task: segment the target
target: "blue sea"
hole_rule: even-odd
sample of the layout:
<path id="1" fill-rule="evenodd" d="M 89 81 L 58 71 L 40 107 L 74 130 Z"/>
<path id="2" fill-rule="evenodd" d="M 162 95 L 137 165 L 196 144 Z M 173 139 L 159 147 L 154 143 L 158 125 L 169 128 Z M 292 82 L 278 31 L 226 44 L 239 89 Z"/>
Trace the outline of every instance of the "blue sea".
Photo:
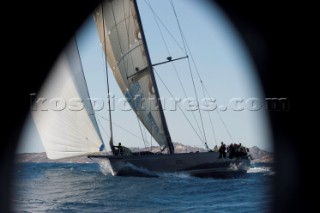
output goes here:
<path id="1" fill-rule="evenodd" d="M 121 212 L 219 212 L 223 213 L 232 212 L 243 212 L 247 213 L 270 212 L 273 199 L 272 185 L 275 173 L 270 165 L 264 164 L 252 165 L 247 174 L 243 177 L 231 179 L 207 179 L 191 177 L 184 174 L 173 175 L 168 173 L 156 178 L 132 177 L 121 177 L 113 176 L 106 171 L 104 167 L 98 164 L 40 163 L 17 163 L 16 168 L 15 189 L 13 203 L 15 212 Z"/>

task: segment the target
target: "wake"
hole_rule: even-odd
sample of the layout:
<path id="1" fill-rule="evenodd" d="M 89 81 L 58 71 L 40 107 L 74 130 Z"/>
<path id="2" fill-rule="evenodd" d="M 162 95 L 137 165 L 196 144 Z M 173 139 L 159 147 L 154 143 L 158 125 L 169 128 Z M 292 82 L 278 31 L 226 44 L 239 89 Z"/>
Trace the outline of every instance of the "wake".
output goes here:
<path id="1" fill-rule="evenodd" d="M 271 174 L 275 172 L 272 170 L 272 167 L 254 167 L 250 168 L 247 172 L 248 173 L 269 173 Z"/>

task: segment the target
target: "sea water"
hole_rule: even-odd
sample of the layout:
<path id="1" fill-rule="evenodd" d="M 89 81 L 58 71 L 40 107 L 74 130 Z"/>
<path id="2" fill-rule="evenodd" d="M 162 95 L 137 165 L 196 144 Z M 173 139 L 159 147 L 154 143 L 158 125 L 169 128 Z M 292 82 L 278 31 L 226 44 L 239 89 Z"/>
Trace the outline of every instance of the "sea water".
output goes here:
<path id="1" fill-rule="evenodd" d="M 244 212 L 248 213 L 267 212 L 271 209 L 273 197 L 272 189 L 274 174 L 271 166 L 266 164 L 252 165 L 247 174 L 240 178 L 226 179 L 208 179 L 191 177 L 185 174 L 174 175 L 170 174 L 164 174 L 157 178 L 131 177 L 122 177 L 112 176 L 108 171 L 104 171 L 104 167 L 97 164 L 37 163 L 18 163 L 16 167 L 13 202 L 14 212 L 127 212 L 223 212 Z"/>

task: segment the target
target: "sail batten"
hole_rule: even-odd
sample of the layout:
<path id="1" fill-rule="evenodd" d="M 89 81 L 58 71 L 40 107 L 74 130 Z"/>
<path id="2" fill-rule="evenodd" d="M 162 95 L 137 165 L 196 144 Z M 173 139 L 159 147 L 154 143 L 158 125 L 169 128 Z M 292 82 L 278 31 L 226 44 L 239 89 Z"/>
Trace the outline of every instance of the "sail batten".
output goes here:
<path id="1" fill-rule="evenodd" d="M 153 73 L 152 66 L 148 52 L 137 6 L 135 0 L 108 0 L 98 7 L 94 15 L 96 26 L 99 36 L 101 42 L 114 76 L 122 92 L 127 99 L 130 105 L 140 120 L 160 146 L 172 146 L 170 135 L 168 131 L 166 123 L 159 98 L 159 94 Z"/>

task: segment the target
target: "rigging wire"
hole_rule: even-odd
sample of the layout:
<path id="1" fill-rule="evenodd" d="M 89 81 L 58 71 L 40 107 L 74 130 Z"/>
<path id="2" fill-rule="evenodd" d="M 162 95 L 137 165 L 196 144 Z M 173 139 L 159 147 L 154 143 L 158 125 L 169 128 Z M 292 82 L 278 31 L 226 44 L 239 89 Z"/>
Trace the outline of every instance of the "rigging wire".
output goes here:
<path id="1" fill-rule="evenodd" d="M 171 54 L 166 41 L 164 37 L 163 33 L 157 20 L 157 16 L 160 19 L 156 14 L 151 5 L 151 4 L 149 0 L 145 0 L 146 3 L 149 7 L 152 12 L 154 19 L 158 28 L 160 34 L 165 45 L 168 55 L 170 56 Z M 173 68 L 180 85 L 180 86 L 182 89 L 183 93 L 186 99 L 188 97 L 185 89 L 182 83 L 180 76 L 174 63 L 172 62 L 171 64 Z M 191 111 L 192 114 L 195 122 L 197 126 L 199 131 L 201 132 L 201 129 L 196 118 L 194 111 Z M 183 50 L 183 51 L 186 55 L 186 51 Z"/>
<path id="2" fill-rule="evenodd" d="M 207 111 L 208 116 L 210 123 L 211 128 L 214 140 L 215 145 L 217 146 L 217 141 L 215 132 L 213 124 L 211 117 L 211 115 L 209 111 Z M 206 97 L 204 89 L 204 86 L 201 78 L 200 77 L 201 88 L 204 99 L 205 98 L 205 102 L 208 106 L 208 102 L 206 98 L 205 97 Z M 197 70 L 198 76 L 199 78 L 200 76 Z M 194 62 L 193 58 L 192 59 Z M 195 66 L 195 63 L 194 64 Z"/>
<path id="3" fill-rule="evenodd" d="M 101 122 L 100 123 L 100 119 L 97 119 L 99 123 L 105 134 L 109 137 L 110 137 L 106 130 L 104 128 Z"/>
<path id="4" fill-rule="evenodd" d="M 203 133 L 205 144 L 205 146 L 208 150 L 209 148 L 207 142 L 205 130 L 203 120 L 202 114 L 199 106 L 199 102 L 197 90 L 195 84 L 191 65 L 190 60 L 191 59 L 187 58 L 188 62 L 190 75 L 191 77 L 194 90 L 195 96 L 196 97 L 198 110 L 201 122 Z M 172 7 L 172 9 L 176 18 L 176 19 L 178 26 L 179 30 L 183 43 L 184 49 L 187 56 L 186 40 L 182 30 L 182 28 L 179 21 L 174 5 L 172 0 L 170 0 L 170 3 Z"/>
<path id="5" fill-rule="evenodd" d="M 189 54 L 194 66 L 198 77 L 202 86 L 202 90 L 204 90 L 208 97 L 212 99 L 209 92 L 208 91 L 201 77 L 198 69 L 194 59 L 191 51 L 187 42 L 186 41 L 186 46 L 188 50 Z M 216 112 L 217 113 L 220 120 L 228 134 L 233 143 L 235 143 L 233 138 L 230 132 L 221 115 L 217 109 Z M 212 124 L 211 117 L 211 116 L 209 116 L 210 121 Z M 216 141 L 216 137 L 214 134 L 215 139 Z M 209 115 L 211 115 L 210 112 L 209 113 L 208 111 Z M 212 127 L 211 125 L 212 129 L 213 129 L 213 124 Z"/>
<path id="6" fill-rule="evenodd" d="M 114 125 L 126 132 L 137 138 L 141 140 L 144 140 L 142 138 L 137 135 L 126 129 L 120 125 L 114 122 L 112 122 L 113 124 Z M 109 121 L 109 119 L 97 113 L 96 113 L 98 116 L 107 121 Z"/>
<path id="7" fill-rule="evenodd" d="M 194 131 L 202 143 L 204 144 L 202 139 L 198 133 L 193 126 L 188 118 L 185 113 L 181 108 L 179 104 L 177 104 L 178 107 L 183 114 L 186 119 L 191 127 Z M 154 68 L 155 73 L 156 73 L 160 80 L 167 90 L 172 97 L 173 95 L 167 86 L 164 82 L 161 77 L 155 69 Z"/>
<path id="8" fill-rule="evenodd" d="M 196 72 L 202 86 L 202 89 L 204 89 L 206 94 L 208 95 L 208 97 L 212 99 L 200 75 L 200 73 L 196 64 L 193 56 L 189 46 L 186 40 L 185 41 L 185 43 L 191 59 L 195 68 Z M 233 143 L 235 143 L 233 138 L 230 132 L 221 115 L 217 109 L 216 111 L 220 120 L 228 134 Z M 211 118 L 211 116 L 209 116 L 210 122 L 212 123 Z M 212 125 L 212 129 L 213 129 L 213 125 Z M 183 37 L 185 38 L 185 36 Z M 216 138 L 215 139 L 216 141 Z"/>
<path id="9" fill-rule="evenodd" d="M 153 140 L 151 139 L 153 139 L 152 134 L 153 136 L 153 131 L 152 133 L 153 130 L 151 122 L 150 123 L 150 150 L 152 153 L 152 144 Z M 150 109 L 149 107 L 150 113 L 152 112 L 151 105 L 150 103 L 149 105 Z"/>
<path id="10" fill-rule="evenodd" d="M 139 119 L 137 118 L 138 123 L 141 135 L 146 149 L 147 146 L 146 141 L 146 140 L 143 134 L 141 125 Z"/>
<path id="11" fill-rule="evenodd" d="M 221 121 L 228 134 L 231 139 L 234 144 L 235 142 L 231 134 L 224 121 L 222 118 L 222 117 L 218 110 L 216 110 L 217 114 L 218 114 L 219 118 Z M 206 88 L 205 86 L 204 88 L 208 96 L 210 97 L 210 95 L 207 89 Z"/>
<path id="12" fill-rule="evenodd" d="M 214 138 L 214 142 L 217 147 L 217 141 L 215 132 L 212 121 L 210 112 L 208 112 L 208 115 L 211 126 L 212 132 Z"/>
<path id="13" fill-rule="evenodd" d="M 193 63 L 197 74 L 199 79 L 202 86 L 206 91 L 207 94 L 210 98 L 210 95 L 203 82 L 193 56 L 189 46 L 187 42 L 186 38 L 182 30 L 180 31 L 183 38 L 184 44 L 188 51 L 191 59 Z M 233 137 L 232 136 L 227 126 L 222 118 L 221 114 L 217 111 L 216 111 L 219 117 L 219 118 L 227 132 L 233 143 L 234 143 Z M 174 10 L 174 5 L 172 0 L 170 0 L 170 1 L 176 16 L 175 8 Z M 210 122 L 211 123 L 212 123 L 211 116 L 209 116 Z M 213 125 L 211 125 L 211 126 L 214 132 L 214 130 Z M 177 20 L 178 22 L 178 19 Z M 181 27 L 180 28 L 181 30 Z M 189 58 L 188 59 L 189 61 Z M 215 139 L 216 141 L 216 138 Z"/>
<path id="14" fill-rule="evenodd" d="M 162 26 L 167 32 L 179 47 L 183 52 L 185 52 L 184 50 L 176 39 L 167 27 L 160 18 L 155 12 L 153 12 L 154 16 L 158 19 L 159 22 Z M 189 55 L 194 65 L 197 72 L 197 74 L 199 78 L 202 85 L 204 86 L 203 82 L 199 74 L 198 68 L 197 67 L 188 44 L 186 40 L 186 44 L 189 54 L 187 55 Z M 211 125 L 212 130 L 213 131 L 214 139 L 217 142 L 216 137 L 213 125 Z M 223 124 L 223 122 L 222 117 L 220 115 L 218 111 L 217 113 L 219 114 L 219 118 Z M 207 113 L 210 114 L 209 119 L 211 124 L 212 124 L 212 121 L 210 112 Z M 227 132 L 228 132 L 228 129 L 226 125 L 224 123 L 224 126 Z M 150 7 L 151 6 L 147 4 L 149 7 L 151 11 L 153 11 L 153 8 Z M 227 134 L 230 134 L 231 139 L 233 140 L 230 133 Z"/>
<path id="15" fill-rule="evenodd" d="M 144 135 L 147 145 L 149 144 L 148 137 L 147 139 L 146 127 L 143 125 L 142 127 L 144 131 Z"/>
<path id="16" fill-rule="evenodd" d="M 176 43 L 182 51 L 184 54 L 185 52 L 183 48 L 177 40 L 172 34 L 170 31 L 162 21 L 160 18 L 155 12 L 151 6 L 150 2 L 148 1 L 150 0 L 144 0 L 149 8 L 152 12 L 155 18 L 156 17 L 158 19 L 161 24 L 166 30 L 171 37 Z"/>

